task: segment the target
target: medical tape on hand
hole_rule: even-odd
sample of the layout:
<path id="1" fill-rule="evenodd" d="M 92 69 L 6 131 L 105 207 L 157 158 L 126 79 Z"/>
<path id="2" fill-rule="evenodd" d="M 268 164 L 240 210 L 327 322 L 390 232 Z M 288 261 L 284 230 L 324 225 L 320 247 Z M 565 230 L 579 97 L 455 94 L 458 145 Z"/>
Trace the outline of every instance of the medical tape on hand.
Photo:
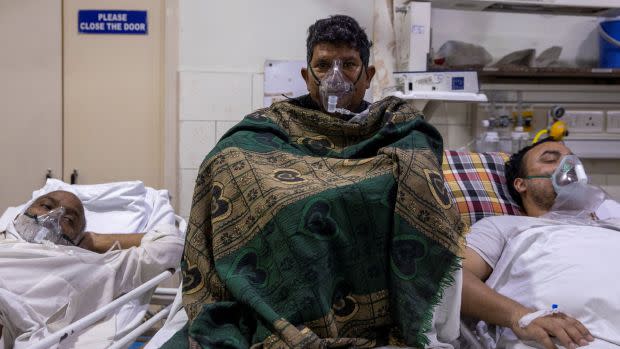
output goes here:
<path id="1" fill-rule="evenodd" d="M 527 314 L 520 319 L 518 323 L 521 328 L 524 328 L 530 325 L 531 323 L 532 322 L 538 318 L 558 313 L 559 311 L 558 307 L 556 304 L 552 304 L 552 309 L 545 310 L 541 310 L 531 313 Z"/>
<path id="2" fill-rule="evenodd" d="M 107 253 L 116 250 L 120 250 L 123 248 L 118 240 L 115 240 L 115 241 L 112 245 L 106 252 Z"/>

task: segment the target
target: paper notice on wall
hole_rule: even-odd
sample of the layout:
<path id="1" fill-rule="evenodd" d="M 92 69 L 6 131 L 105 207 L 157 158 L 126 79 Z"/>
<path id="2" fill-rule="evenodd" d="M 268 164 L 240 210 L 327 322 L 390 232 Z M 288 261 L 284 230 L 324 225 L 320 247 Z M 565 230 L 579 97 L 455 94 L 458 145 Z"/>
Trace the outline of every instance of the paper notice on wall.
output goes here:
<path id="1" fill-rule="evenodd" d="M 293 61 L 281 60 L 266 60 L 264 68 L 264 107 L 268 107 L 273 103 L 284 99 L 297 97 L 308 93 L 306 84 L 301 75 L 301 69 L 306 66 L 306 62 L 302 60 Z"/>
<path id="2" fill-rule="evenodd" d="M 263 107 L 269 107 L 272 103 L 290 98 L 298 97 L 309 93 L 305 82 L 301 75 L 301 69 L 306 67 L 306 62 L 302 60 L 297 61 L 279 60 L 266 60 L 264 68 L 264 98 Z M 371 89 L 367 89 L 364 96 L 364 100 L 371 102 L 373 101 Z"/>

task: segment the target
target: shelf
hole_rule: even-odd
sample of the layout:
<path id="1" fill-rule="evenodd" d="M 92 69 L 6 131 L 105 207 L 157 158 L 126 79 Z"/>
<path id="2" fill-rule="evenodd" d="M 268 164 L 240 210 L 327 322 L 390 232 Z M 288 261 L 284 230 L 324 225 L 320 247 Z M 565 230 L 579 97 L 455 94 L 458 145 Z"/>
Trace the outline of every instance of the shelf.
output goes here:
<path id="1" fill-rule="evenodd" d="M 480 83 L 530 83 L 561 84 L 620 85 L 620 69 L 580 68 L 533 68 L 516 67 L 512 68 L 485 68 L 478 71 Z"/>
<path id="2" fill-rule="evenodd" d="M 486 95 L 482 93 L 452 92 L 432 91 L 412 91 L 406 94 L 399 91 L 393 93 L 394 96 L 404 99 L 423 100 L 432 100 L 469 102 L 487 102 L 488 100 Z"/>
<path id="3" fill-rule="evenodd" d="M 515 66 L 508 66 L 499 68 L 491 67 L 479 68 L 481 67 L 466 67 L 444 68 L 435 66 L 428 70 L 433 71 L 445 71 L 460 70 L 477 71 L 480 84 L 513 84 L 517 83 L 540 84 L 560 84 L 583 85 L 620 85 L 620 69 L 584 68 L 534 68 Z"/>
<path id="4" fill-rule="evenodd" d="M 514 13 L 534 14 L 543 15 L 559 15 L 607 17 L 614 17 L 620 14 L 617 3 L 613 0 L 431 0 L 433 8 L 439 8 L 455 10 L 483 11 L 485 12 L 490 11 Z"/>

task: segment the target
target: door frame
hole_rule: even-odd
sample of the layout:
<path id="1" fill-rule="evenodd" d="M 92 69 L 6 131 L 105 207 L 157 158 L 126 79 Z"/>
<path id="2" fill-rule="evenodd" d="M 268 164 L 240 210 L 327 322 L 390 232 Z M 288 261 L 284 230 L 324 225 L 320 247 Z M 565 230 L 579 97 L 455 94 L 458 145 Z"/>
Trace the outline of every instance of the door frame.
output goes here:
<path id="1" fill-rule="evenodd" d="M 179 12 L 179 0 L 164 0 L 164 7 L 164 94 L 163 109 L 164 113 L 163 122 L 163 183 L 163 187 L 169 190 L 171 198 L 171 202 L 176 211 L 178 211 L 179 205 L 179 186 L 178 177 L 179 139 L 178 135 L 179 105 L 179 87 L 178 83 L 179 49 L 179 37 L 180 33 Z"/>

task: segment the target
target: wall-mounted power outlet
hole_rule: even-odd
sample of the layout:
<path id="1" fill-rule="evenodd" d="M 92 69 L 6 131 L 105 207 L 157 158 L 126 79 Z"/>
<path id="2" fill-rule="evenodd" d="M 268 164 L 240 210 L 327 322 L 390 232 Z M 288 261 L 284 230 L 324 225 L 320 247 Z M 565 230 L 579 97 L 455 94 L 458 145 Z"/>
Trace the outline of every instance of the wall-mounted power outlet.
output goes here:
<path id="1" fill-rule="evenodd" d="M 604 129 L 603 125 L 605 117 L 605 111 L 572 110 L 567 110 L 563 120 L 567 123 L 569 132 L 572 133 L 602 133 Z"/>
<path id="2" fill-rule="evenodd" d="M 609 133 L 620 133 L 620 110 L 617 110 L 613 111 L 608 111 L 607 114 L 607 121 L 606 132 Z"/>

